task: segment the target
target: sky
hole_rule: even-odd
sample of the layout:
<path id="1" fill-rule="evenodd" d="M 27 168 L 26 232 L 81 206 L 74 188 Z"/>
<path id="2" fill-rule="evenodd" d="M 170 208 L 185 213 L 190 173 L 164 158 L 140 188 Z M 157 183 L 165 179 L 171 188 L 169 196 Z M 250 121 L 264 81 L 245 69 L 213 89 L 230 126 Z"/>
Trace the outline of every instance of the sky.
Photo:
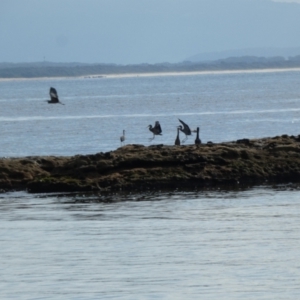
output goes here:
<path id="1" fill-rule="evenodd" d="M 0 0 L 0 62 L 36 62 L 45 60 L 55 62 L 110 63 L 120 64 L 159 63 L 167 62 L 174 63 L 183 61 L 188 57 L 201 53 L 238 49 L 268 47 L 300 47 L 300 0 L 139 0 Z"/>

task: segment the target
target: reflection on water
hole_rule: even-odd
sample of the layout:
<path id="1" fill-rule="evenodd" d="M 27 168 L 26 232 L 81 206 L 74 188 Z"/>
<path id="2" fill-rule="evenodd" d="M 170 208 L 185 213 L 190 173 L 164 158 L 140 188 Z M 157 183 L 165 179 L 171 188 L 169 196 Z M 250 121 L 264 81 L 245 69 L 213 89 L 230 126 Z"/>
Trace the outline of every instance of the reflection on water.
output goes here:
<path id="1" fill-rule="evenodd" d="M 202 299 L 298 299 L 300 295 L 299 280 L 300 275 L 299 250 L 299 235 L 300 219 L 299 188 L 295 186 L 278 186 L 274 188 L 261 187 L 237 191 L 218 191 L 155 193 L 127 195 L 116 195 L 109 197 L 94 195 L 31 195 L 19 192 L 0 195 L 1 271 L 0 292 L 1 299 L 198 299 L 200 294 Z"/>

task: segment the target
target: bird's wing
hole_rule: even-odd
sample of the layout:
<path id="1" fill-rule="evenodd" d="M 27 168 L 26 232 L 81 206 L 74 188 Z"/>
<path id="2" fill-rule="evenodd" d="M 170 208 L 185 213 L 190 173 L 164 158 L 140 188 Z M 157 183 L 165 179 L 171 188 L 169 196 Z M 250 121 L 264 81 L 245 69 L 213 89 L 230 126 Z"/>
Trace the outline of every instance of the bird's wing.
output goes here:
<path id="1" fill-rule="evenodd" d="M 158 134 L 160 134 L 162 131 L 160 124 L 159 123 L 155 125 L 155 128 Z"/>
<path id="2" fill-rule="evenodd" d="M 53 98 L 54 98 L 58 99 L 57 94 L 51 93 L 50 92 L 50 96 Z"/>
<path id="3" fill-rule="evenodd" d="M 178 119 L 182 124 L 184 127 L 184 131 L 191 132 L 191 131 L 188 125 L 184 122 L 182 120 Z"/>
<path id="4" fill-rule="evenodd" d="M 156 121 L 155 124 L 154 129 L 156 133 L 156 134 L 160 134 L 162 131 L 159 121 Z"/>
<path id="5" fill-rule="evenodd" d="M 57 98 L 58 98 L 57 92 L 55 88 L 51 87 L 49 92 L 50 96 L 50 97 Z"/>

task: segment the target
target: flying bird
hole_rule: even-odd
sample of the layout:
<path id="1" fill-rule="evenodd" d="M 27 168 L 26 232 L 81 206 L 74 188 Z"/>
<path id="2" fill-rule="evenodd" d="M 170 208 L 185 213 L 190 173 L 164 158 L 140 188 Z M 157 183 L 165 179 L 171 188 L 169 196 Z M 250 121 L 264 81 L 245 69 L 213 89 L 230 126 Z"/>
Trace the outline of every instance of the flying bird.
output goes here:
<path id="1" fill-rule="evenodd" d="M 177 127 L 177 136 L 175 140 L 175 145 L 180 145 L 179 131 L 179 127 Z"/>
<path id="2" fill-rule="evenodd" d="M 163 135 L 161 134 L 162 132 L 162 131 L 159 121 L 156 121 L 154 127 L 151 126 L 153 125 L 149 125 L 148 127 L 149 129 L 153 134 L 153 138 L 150 138 L 149 141 L 152 141 L 155 137 L 155 135 Z"/>
<path id="3" fill-rule="evenodd" d="M 52 87 L 50 87 L 50 91 L 49 92 L 51 100 L 47 100 L 48 103 L 50 104 L 54 104 L 59 103 L 63 105 L 65 105 L 59 101 L 58 95 L 56 89 Z"/>
<path id="4" fill-rule="evenodd" d="M 195 144 L 197 145 L 201 144 L 201 141 L 199 137 L 199 132 L 200 130 L 198 126 L 197 129 L 197 135 L 195 140 Z"/>
<path id="5" fill-rule="evenodd" d="M 123 130 L 123 134 L 120 138 L 121 146 L 122 146 L 125 140 L 125 130 Z"/>
<path id="6" fill-rule="evenodd" d="M 184 140 L 182 140 L 182 144 L 183 143 L 188 139 L 188 135 L 191 135 L 191 130 L 189 126 L 184 122 L 182 120 L 178 119 L 182 125 L 180 125 L 178 126 L 179 130 L 183 132 L 185 135 L 186 136 Z M 183 124 L 183 128 L 182 126 Z"/>

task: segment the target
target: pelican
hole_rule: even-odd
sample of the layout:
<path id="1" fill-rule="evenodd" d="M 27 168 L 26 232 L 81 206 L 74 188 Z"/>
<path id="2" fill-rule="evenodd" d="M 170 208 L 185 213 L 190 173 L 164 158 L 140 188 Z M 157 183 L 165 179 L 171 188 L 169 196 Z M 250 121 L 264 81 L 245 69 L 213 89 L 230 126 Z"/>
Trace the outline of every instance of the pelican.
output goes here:
<path id="1" fill-rule="evenodd" d="M 195 140 L 195 144 L 197 145 L 201 144 L 201 141 L 199 137 L 199 132 L 200 130 L 198 126 L 197 129 L 197 135 Z"/>
<path id="2" fill-rule="evenodd" d="M 123 134 L 120 138 L 121 146 L 122 146 L 125 140 L 125 130 L 123 130 Z"/>
<path id="3" fill-rule="evenodd" d="M 153 134 L 153 138 L 150 138 L 149 141 L 152 141 L 155 137 L 155 135 L 162 135 L 161 133 L 162 131 L 159 121 L 156 121 L 154 127 L 151 126 L 153 125 L 149 125 L 148 127 L 149 129 Z"/>
<path id="4" fill-rule="evenodd" d="M 177 136 L 175 141 L 175 145 L 180 145 L 179 132 L 179 127 L 177 127 Z"/>
<path id="5" fill-rule="evenodd" d="M 59 103 L 63 105 L 65 105 L 59 101 L 58 95 L 56 89 L 52 87 L 50 87 L 50 91 L 49 92 L 51 100 L 47 100 L 48 103 L 50 104 L 54 104 Z"/>
<path id="6" fill-rule="evenodd" d="M 184 122 L 182 120 L 178 119 L 181 123 L 183 126 L 183 128 L 180 124 L 178 127 L 180 131 L 181 130 L 185 135 L 186 136 L 184 140 L 182 140 L 182 144 L 183 143 L 188 139 L 188 135 L 191 135 L 191 130 L 189 126 Z"/>

